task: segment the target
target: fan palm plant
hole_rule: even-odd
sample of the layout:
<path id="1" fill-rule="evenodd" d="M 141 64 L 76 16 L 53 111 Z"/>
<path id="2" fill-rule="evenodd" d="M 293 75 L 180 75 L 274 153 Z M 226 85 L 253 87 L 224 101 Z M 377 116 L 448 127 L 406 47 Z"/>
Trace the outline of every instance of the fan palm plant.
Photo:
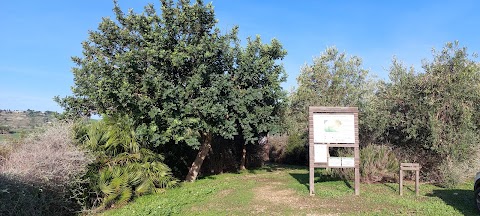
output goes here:
<path id="1" fill-rule="evenodd" d="M 97 195 L 100 202 L 99 209 L 104 209 L 112 206 L 125 204 L 133 198 L 145 194 L 158 193 L 177 184 L 177 180 L 172 177 L 171 171 L 168 166 L 163 163 L 163 156 L 143 147 L 137 140 L 133 124 L 129 121 L 128 117 L 107 117 L 99 121 L 92 123 L 84 130 L 85 134 L 82 139 L 84 146 L 92 151 L 96 156 L 96 166 L 91 166 L 93 175 L 90 175 L 91 187 Z"/>

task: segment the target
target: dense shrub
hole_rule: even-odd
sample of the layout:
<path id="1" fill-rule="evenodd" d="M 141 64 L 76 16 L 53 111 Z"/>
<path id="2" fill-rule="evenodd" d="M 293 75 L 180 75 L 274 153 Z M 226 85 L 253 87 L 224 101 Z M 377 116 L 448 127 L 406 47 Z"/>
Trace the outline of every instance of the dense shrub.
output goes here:
<path id="1" fill-rule="evenodd" d="M 308 163 L 308 143 L 306 138 L 306 134 L 293 134 L 288 137 L 288 142 L 286 147 L 284 156 L 283 157 L 284 163 L 296 165 L 307 165 Z"/>
<path id="2" fill-rule="evenodd" d="M 361 148 L 360 153 L 361 159 L 360 164 L 360 170 L 363 183 L 364 182 L 370 183 L 375 182 L 391 181 L 395 180 L 398 175 L 399 167 L 399 163 L 391 147 L 384 145 L 376 145 L 370 144 L 365 147 Z"/>
<path id="3" fill-rule="evenodd" d="M 288 142 L 288 136 L 286 135 L 277 135 L 273 136 L 270 136 L 269 139 L 269 143 L 270 147 L 269 152 L 269 158 L 271 162 L 280 163 L 281 163 L 281 156 L 285 150 L 286 147 Z"/>
<path id="4" fill-rule="evenodd" d="M 306 138 L 306 134 L 293 134 L 288 136 L 273 136 L 269 142 L 271 143 L 271 150 L 270 157 L 273 162 L 289 164 L 294 165 L 308 165 L 308 143 Z"/>
<path id="5" fill-rule="evenodd" d="M 269 160 L 268 152 L 269 150 L 268 137 L 263 137 L 267 140 L 263 140 L 266 142 L 264 143 L 260 143 L 262 142 L 257 140 L 255 144 L 247 144 L 246 147 L 246 152 L 247 150 L 246 157 L 246 168 L 251 169 L 259 168 L 265 165 L 263 164 Z"/>
<path id="6" fill-rule="evenodd" d="M 395 147 L 393 150 L 399 162 L 413 163 L 417 163 L 421 166 L 420 177 L 420 181 L 434 182 L 438 183 L 443 181 L 443 177 L 440 173 L 439 168 L 441 161 L 438 160 L 439 156 L 431 151 L 421 148 Z M 405 178 L 413 178 L 414 172 L 405 172 Z"/>
<path id="7" fill-rule="evenodd" d="M 0 165 L 4 162 L 8 155 L 15 149 L 22 144 L 23 144 L 25 137 L 26 139 L 26 134 L 27 133 L 23 132 L 18 135 L 20 136 L 7 136 L 0 140 Z"/>
<path id="8" fill-rule="evenodd" d="M 6 158 L 10 153 L 13 149 L 13 145 L 9 144 L 5 141 L 0 141 L 0 166 L 2 165 Z"/>
<path id="9" fill-rule="evenodd" d="M 454 186 L 464 178 L 458 178 L 461 172 L 452 170 L 455 167 L 469 167 L 475 169 L 479 169 L 477 156 L 479 135 L 480 117 L 479 113 L 480 109 L 480 88 L 478 84 L 480 80 L 480 66 L 468 53 L 466 47 L 459 47 L 459 43 L 449 43 L 439 52 L 434 51 L 432 61 L 423 63 L 424 72 L 417 72 L 412 68 L 408 69 L 400 62 L 394 61 L 390 71 L 391 82 L 385 83 L 377 92 L 376 99 L 370 103 L 376 107 L 375 112 L 376 118 L 369 117 L 370 128 L 373 134 L 379 134 L 382 141 L 390 143 L 397 148 L 413 155 L 421 153 L 427 156 L 419 158 L 419 163 L 427 165 L 429 169 L 422 169 L 428 172 L 427 179 L 436 181 L 447 186 Z"/>
<path id="10" fill-rule="evenodd" d="M 334 48 L 329 48 L 318 58 L 314 59 L 313 65 L 305 65 L 298 78 L 298 88 L 293 91 L 289 98 L 289 107 L 285 110 L 282 121 L 287 133 L 292 134 L 306 130 L 308 121 L 308 106 L 354 106 L 359 108 L 359 135 L 361 147 L 369 143 L 390 143 L 400 161 L 421 163 L 422 169 L 422 180 L 439 183 L 445 186 L 454 186 L 480 169 L 478 161 L 478 141 L 480 137 L 480 93 L 480 65 L 476 59 L 476 54 L 470 55 L 465 47 L 460 47 L 458 42 L 446 44 L 444 48 L 438 51 L 433 50 L 433 57 L 431 61 L 423 61 L 422 70 L 405 67 L 401 62 L 394 59 L 391 67 L 388 81 L 370 79 L 366 70 L 362 69 L 361 59 L 355 57 L 349 58 Z M 378 181 L 367 176 L 367 181 Z"/>
<path id="11" fill-rule="evenodd" d="M 82 188 L 80 187 L 82 183 L 79 177 L 85 173 L 87 164 L 91 161 L 84 151 L 74 145 L 71 130 L 73 124 L 65 123 L 56 123 L 56 124 L 48 126 L 41 132 L 35 132 L 19 143 L 15 147 L 6 157 L 5 161 L 0 167 L 0 215 L 66 215 L 73 214 L 81 209 L 83 203 L 78 193 Z"/>
<path id="12" fill-rule="evenodd" d="M 135 197 L 146 194 L 163 192 L 165 188 L 176 186 L 177 180 L 172 177 L 171 170 L 163 162 L 163 156 L 145 148 L 145 143 L 139 143 L 131 123 L 128 118 L 124 117 L 112 118 L 105 117 L 103 120 L 76 127 L 76 136 L 78 141 L 82 143 L 85 148 L 91 151 L 95 156 L 95 161 L 90 165 L 87 173 L 84 177 L 87 183 L 89 189 L 85 195 L 90 208 L 97 210 L 101 210 L 113 206 L 123 205 Z"/>
<path id="13" fill-rule="evenodd" d="M 440 174 L 443 178 L 439 185 L 447 188 L 451 188 L 456 186 L 468 180 L 471 180 L 472 175 L 479 171 L 477 168 L 480 167 L 480 159 L 479 161 L 480 156 L 478 151 L 476 152 L 472 152 L 476 159 L 473 161 L 465 161 L 460 163 L 452 161 L 453 160 L 449 158 L 440 165 L 438 169 Z"/>
<path id="14" fill-rule="evenodd" d="M 360 148 L 360 167 L 361 181 L 365 183 L 386 182 L 390 182 L 397 181 L 398 174 L 399 168 L 399 163 L 394 152 L 390 146 L 384 145 L 378 145 L 370 144 Z M 332 169 L 333 174 L 340 177 L 344 179 L 354 179 L 354 169 L 348 168 L 343 169 Z M 349 148 L 339 148 L 338 153 L 337 151 L 338 156 L 344 156 L 353 157 L 353 150 Z"/>

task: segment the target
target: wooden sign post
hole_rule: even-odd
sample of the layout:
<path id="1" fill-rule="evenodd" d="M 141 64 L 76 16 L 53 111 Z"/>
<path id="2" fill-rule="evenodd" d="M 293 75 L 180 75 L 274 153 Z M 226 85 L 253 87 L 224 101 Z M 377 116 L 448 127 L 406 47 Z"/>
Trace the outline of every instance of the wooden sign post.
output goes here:
<path id="1" fill-rule="evenodd" d="M 355 180 L 354 185 L 355 195 L 360 195 L 360 173 L 359 169 L 360 165 L 359 139 L 358 130 L 358 107 L 309 107 L 309 181 L 310 195 L 314 195 L 314 168 L 355 168 Z M 354 157 L 329 157 L 329 149 L 331 147 L 354 148 Z"/>

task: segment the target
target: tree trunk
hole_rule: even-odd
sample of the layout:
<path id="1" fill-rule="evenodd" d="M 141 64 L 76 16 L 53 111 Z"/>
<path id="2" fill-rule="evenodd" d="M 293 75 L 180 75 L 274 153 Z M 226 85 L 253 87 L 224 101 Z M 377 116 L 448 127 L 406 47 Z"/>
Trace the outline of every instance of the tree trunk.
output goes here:
<path id="1" fill-rule="evenodd" d="M 259 143 L 262 147 L 262 165 L 263 167 L 263 162 L 267 162 L 270 161 L 270 148 L 269 137 L 268 133 L 261 133 L 259 136 Z"/>
<path id="2" fill-rule="evenodd" d="M 194 182 L 196 179 L 203 163 L 211 148 L 212 137 L 211 133 L 203 133 L 202 136 L 203 141 L 201 145 L 198 153 L 196 158 L 192 164 L 186 177 L 186 181 L 189 182 Z"/>
<path id="3" fill-rule="evenodd" d="M 243 146 L 242 151 L 242 155 L 240 167 L 240 170 L 244 170 L 247 168 L 245 167 L 246 161 L 246 143 L 244 143 Z"/>

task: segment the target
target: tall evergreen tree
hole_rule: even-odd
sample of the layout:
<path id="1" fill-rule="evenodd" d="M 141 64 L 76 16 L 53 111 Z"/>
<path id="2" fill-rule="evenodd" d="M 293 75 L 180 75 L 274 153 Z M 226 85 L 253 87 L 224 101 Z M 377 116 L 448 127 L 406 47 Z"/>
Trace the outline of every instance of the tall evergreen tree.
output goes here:
<path id="1" fill-rule="evenodd" d="M 73 70 L 75 83 L 72 96 L 55 99 L 72 115 L 89 115 L 93 113 L 111 116 L 129 116 L 134 123 L 137 135 L 147 148 L 153 149 L 161 145 L 183 142 L 199 150 L 197 157 L 190 168 L 187 180 L 192 181 L 196 179 L 201 166 L 211 147 L 212 137 L 217 136 L 232 140 L 235 135 L 242 135 L 247 142 L 253 142 L 258 134 L 268 132 L 276 119 L 284 94 L 279 84 L 284 80 L 284 68 L 276 63 L 286 54 L 279 42 L 274 39 L 270 45 L 262 45 L 259 38 L 249 42 L 245 49 L 241 48 L 237 36 L 237 27 L 227 34 L 223 34 L 215 27 L 216 23 L 212 4 L 206 5 L 200 0 L 192 4 L 187 0 L 181 0 L 175 3 L 171 0 L 161 0 L 161 15 L 157 14 L 152 4 L 146 6 L 143 14 L 137 14 L 132 11 L 125 15 L 115 2 L 116 21 L 104 17 L 97 30 L 90 32 L 88 40 L 83 43 L 83 57 L 72 57 L 77 66 Z"/>

